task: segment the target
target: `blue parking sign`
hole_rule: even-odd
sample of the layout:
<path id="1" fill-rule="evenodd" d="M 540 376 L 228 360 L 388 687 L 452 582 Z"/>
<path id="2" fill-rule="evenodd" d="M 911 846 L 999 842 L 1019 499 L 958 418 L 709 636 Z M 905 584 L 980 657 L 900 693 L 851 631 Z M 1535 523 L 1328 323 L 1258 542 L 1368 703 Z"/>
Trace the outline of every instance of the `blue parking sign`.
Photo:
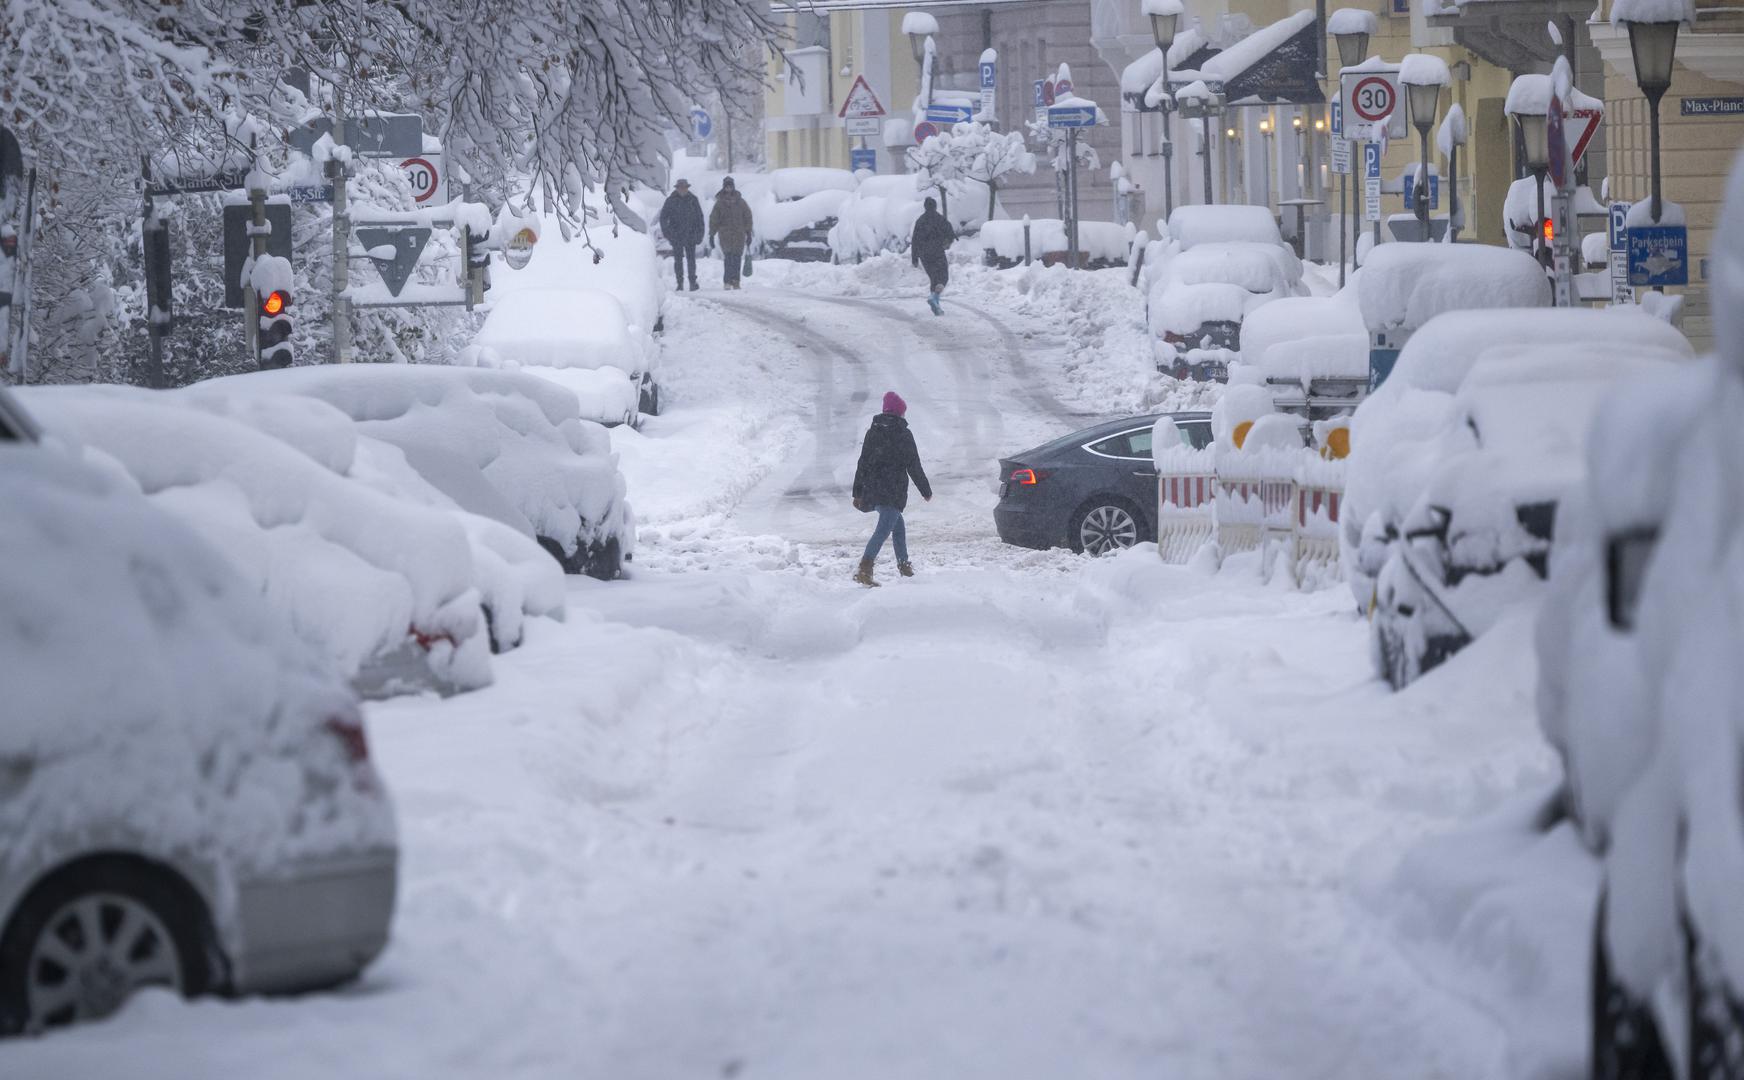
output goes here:
<path id="1" fill-rule="evenodd" d="M 1364 146 L 1364 159 L 1365 179 L 1379 179 L 1381 162 L 1381 143 L 1374 141 L 1365 141 Z"/>
<path id="2" fill-rule="evenodd" d="M 850 169 L 857 172 L 862 169 L 877 172 L 876 149 L 871 147 L 862 148 L 851 148 L 849 153 L 850 159 Z"/>
<path id="3" fill-rule="evenodd" d="M 1634 287 L 1679 286 L 1688 284 L 1687 228 L 1680 225 L 1635 226 L 1628 229 L 1628 250 L 1629 284 Z"/>

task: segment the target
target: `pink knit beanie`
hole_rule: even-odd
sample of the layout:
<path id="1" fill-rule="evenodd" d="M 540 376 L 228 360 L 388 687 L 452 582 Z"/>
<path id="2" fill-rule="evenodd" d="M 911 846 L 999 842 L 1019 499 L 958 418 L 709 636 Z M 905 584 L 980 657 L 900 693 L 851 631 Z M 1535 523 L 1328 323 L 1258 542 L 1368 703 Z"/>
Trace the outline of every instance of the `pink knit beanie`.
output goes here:
<path id="1" fill-rule="evenodd" d="M 888 391 L 883 398 L 883 412 L 903 416 L 906 411 L 906 402 L 894 391 Z"/>

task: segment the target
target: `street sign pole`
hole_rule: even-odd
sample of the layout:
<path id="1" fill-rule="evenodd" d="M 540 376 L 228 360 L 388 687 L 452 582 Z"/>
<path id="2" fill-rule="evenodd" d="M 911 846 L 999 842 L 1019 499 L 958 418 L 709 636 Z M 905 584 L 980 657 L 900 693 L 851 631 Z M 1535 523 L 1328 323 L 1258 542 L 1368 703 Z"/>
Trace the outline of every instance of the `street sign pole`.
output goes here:
<path id="1" fill-rule="evenodd" d="M 251 266 L 267 253 L 267 233 L 271 230 L 266 218 L 265 203 L 266 195 L 263 189 L 251 188 L 248 193 L 251 212 L 250 249 L 253 259 Z M 251 272 L 243 282 L 243 307 L 245 347 L 259 361 L 259 331 L 260 313 L 257 309 L 258 297 Z"/>
<path id="2" fill-rule="evenodd" d="M 1067 128 L 1068 164 L 1069 218 L 1068 242 L 1070 266 L 1075 269 L 1079 267 L 1078 246 L 1078 216 L 1079 212 L 1077 174 L 1077 128 Z"/>
<path id="3" fill-rule="evenodd" d="M 327 164 L 333 188 L 332 236 L 333 260 L 331 275 L 331 309 L 333 362 L 342 364 L 351 362 L 349 309 L 344 294 L 349 284 L 349 250 L 350 224 L 347 212 L 347 178 L 344 163 L 337 159 L 330 159 Z M 344 89 L 336 84 L 333 88 L 334 102 L 334 133 L 336 145 L 344 146 Z"/>

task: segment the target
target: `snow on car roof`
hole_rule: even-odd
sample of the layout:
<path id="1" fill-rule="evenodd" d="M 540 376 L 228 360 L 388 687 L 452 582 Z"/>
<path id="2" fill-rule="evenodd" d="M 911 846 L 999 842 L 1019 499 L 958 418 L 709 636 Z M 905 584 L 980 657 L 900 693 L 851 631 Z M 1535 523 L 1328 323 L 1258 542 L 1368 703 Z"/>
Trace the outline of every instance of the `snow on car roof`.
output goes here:
<path id="1" fill-rule="evenodd" d="M 1203 244 L 1180 252 L 1168 259 L 1164 272 L 1167 279 L 1178 284 L 1200 284 L 1218 282 L 1239 285 L 1253 293 L 1271 293 L 1288 289 L 1301 280 L 1301 265 L 1294 253 L 1282 245 L 1250 242 L 1220 242 Z"/>
<path id="2" fill-rule="evenodd" d="M 599 290 L 578 288 L 525 288 L 502 296 L 493 305 L 472 343 L 493 350 L 502 361 L 521 366 L 601 368 L 609 365 L 636 374 L 644 369 L 642 350 L 630 333 L 624 308 L 615 296 Z"/>
<path id="3" fill-rule="evenodd" d="M 1167 224 L 1170 237 L 1185 251 L 1202 244 L 1235 241 L 1282 244 L 1282 237 L 1268 208 L 1256 206 L 1213 205 L 1209 206 L 1177 206 L 1169 216 Z"/>
<path id="4" fill-rule="evenodd" d="M 1550 285 L 1540 265 L 1525 253 L 1486 245 L 1388 243 L 1374 248 L 1365 259 L 1365 271 L 1357 281 L 1357 295 L 1366 327 L 1371 332 L 1422 327 L 1433 318 L 1446 312 L 1471 309 L 1549 307 Z"/>
<path id="5" fill-rule="evenodd" d="M 355 701 L 330 663 L 296 635 L 208 540 L 138 491 L 109 464 L 85 458 L 51 432 L 45 444 L 0 444 L 0 589 L 7 617 L 0 620 L 0 654 L 6 664 L 6 723 L 0 725 L 0 759 L 30 763 L 0 801 L 0 876 L 41 856 L 40 847 L 94 831 L 125 829 L 142 852 L 170 857 L 198 848 L 243 870 L 280 863 L 290 844 L 307 853 L 370 849 L 393 843 L 394 826 L 387 802 L 346 779 L 353 769 L 324 727 L 330 719 L 356 720 Z"/>
<path id="6" fill-rule="evenodd" d="M 769 174 L 769 190 L 777 200 L 793 200 L 824 191 L 852 192 L 856 189 L 858 182 L 850 170 L 824 167 L 792 167 L 776 169 Z"/>
<path id="7" fill-rule="evenodd" d="M 1153 328 L 1180 333 L 1188 333 L 1209 322 L 1241 322 L 1250 307 L 1263 298 L 1238 285 L 1214 282 L 1213 283 L 1168 285 L 1152 302 L 1151 321 Z"/>

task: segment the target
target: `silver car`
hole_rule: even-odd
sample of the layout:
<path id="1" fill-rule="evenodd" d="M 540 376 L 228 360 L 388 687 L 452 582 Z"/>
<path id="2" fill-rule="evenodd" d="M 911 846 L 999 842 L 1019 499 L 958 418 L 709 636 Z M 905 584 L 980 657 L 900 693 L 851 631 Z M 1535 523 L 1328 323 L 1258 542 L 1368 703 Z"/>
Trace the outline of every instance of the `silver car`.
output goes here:
<path id="1" fill-rule="evenodd" d="M 0 734 L 0 1034 L 31 1032 L 112 1013 L 139 987 L 161 985 L 187 994 L 297 991 L 329 985 L 356 975 L 386 944 L 396 891 L 397 841 L 391 802 L 370 760 L 356 700 L 323 657 L 313 654 L 212 547 L 78 448 L 40 434 L 12 397 L 0 391 L 0 573 L 0 662 L 8 692 Z"/>

